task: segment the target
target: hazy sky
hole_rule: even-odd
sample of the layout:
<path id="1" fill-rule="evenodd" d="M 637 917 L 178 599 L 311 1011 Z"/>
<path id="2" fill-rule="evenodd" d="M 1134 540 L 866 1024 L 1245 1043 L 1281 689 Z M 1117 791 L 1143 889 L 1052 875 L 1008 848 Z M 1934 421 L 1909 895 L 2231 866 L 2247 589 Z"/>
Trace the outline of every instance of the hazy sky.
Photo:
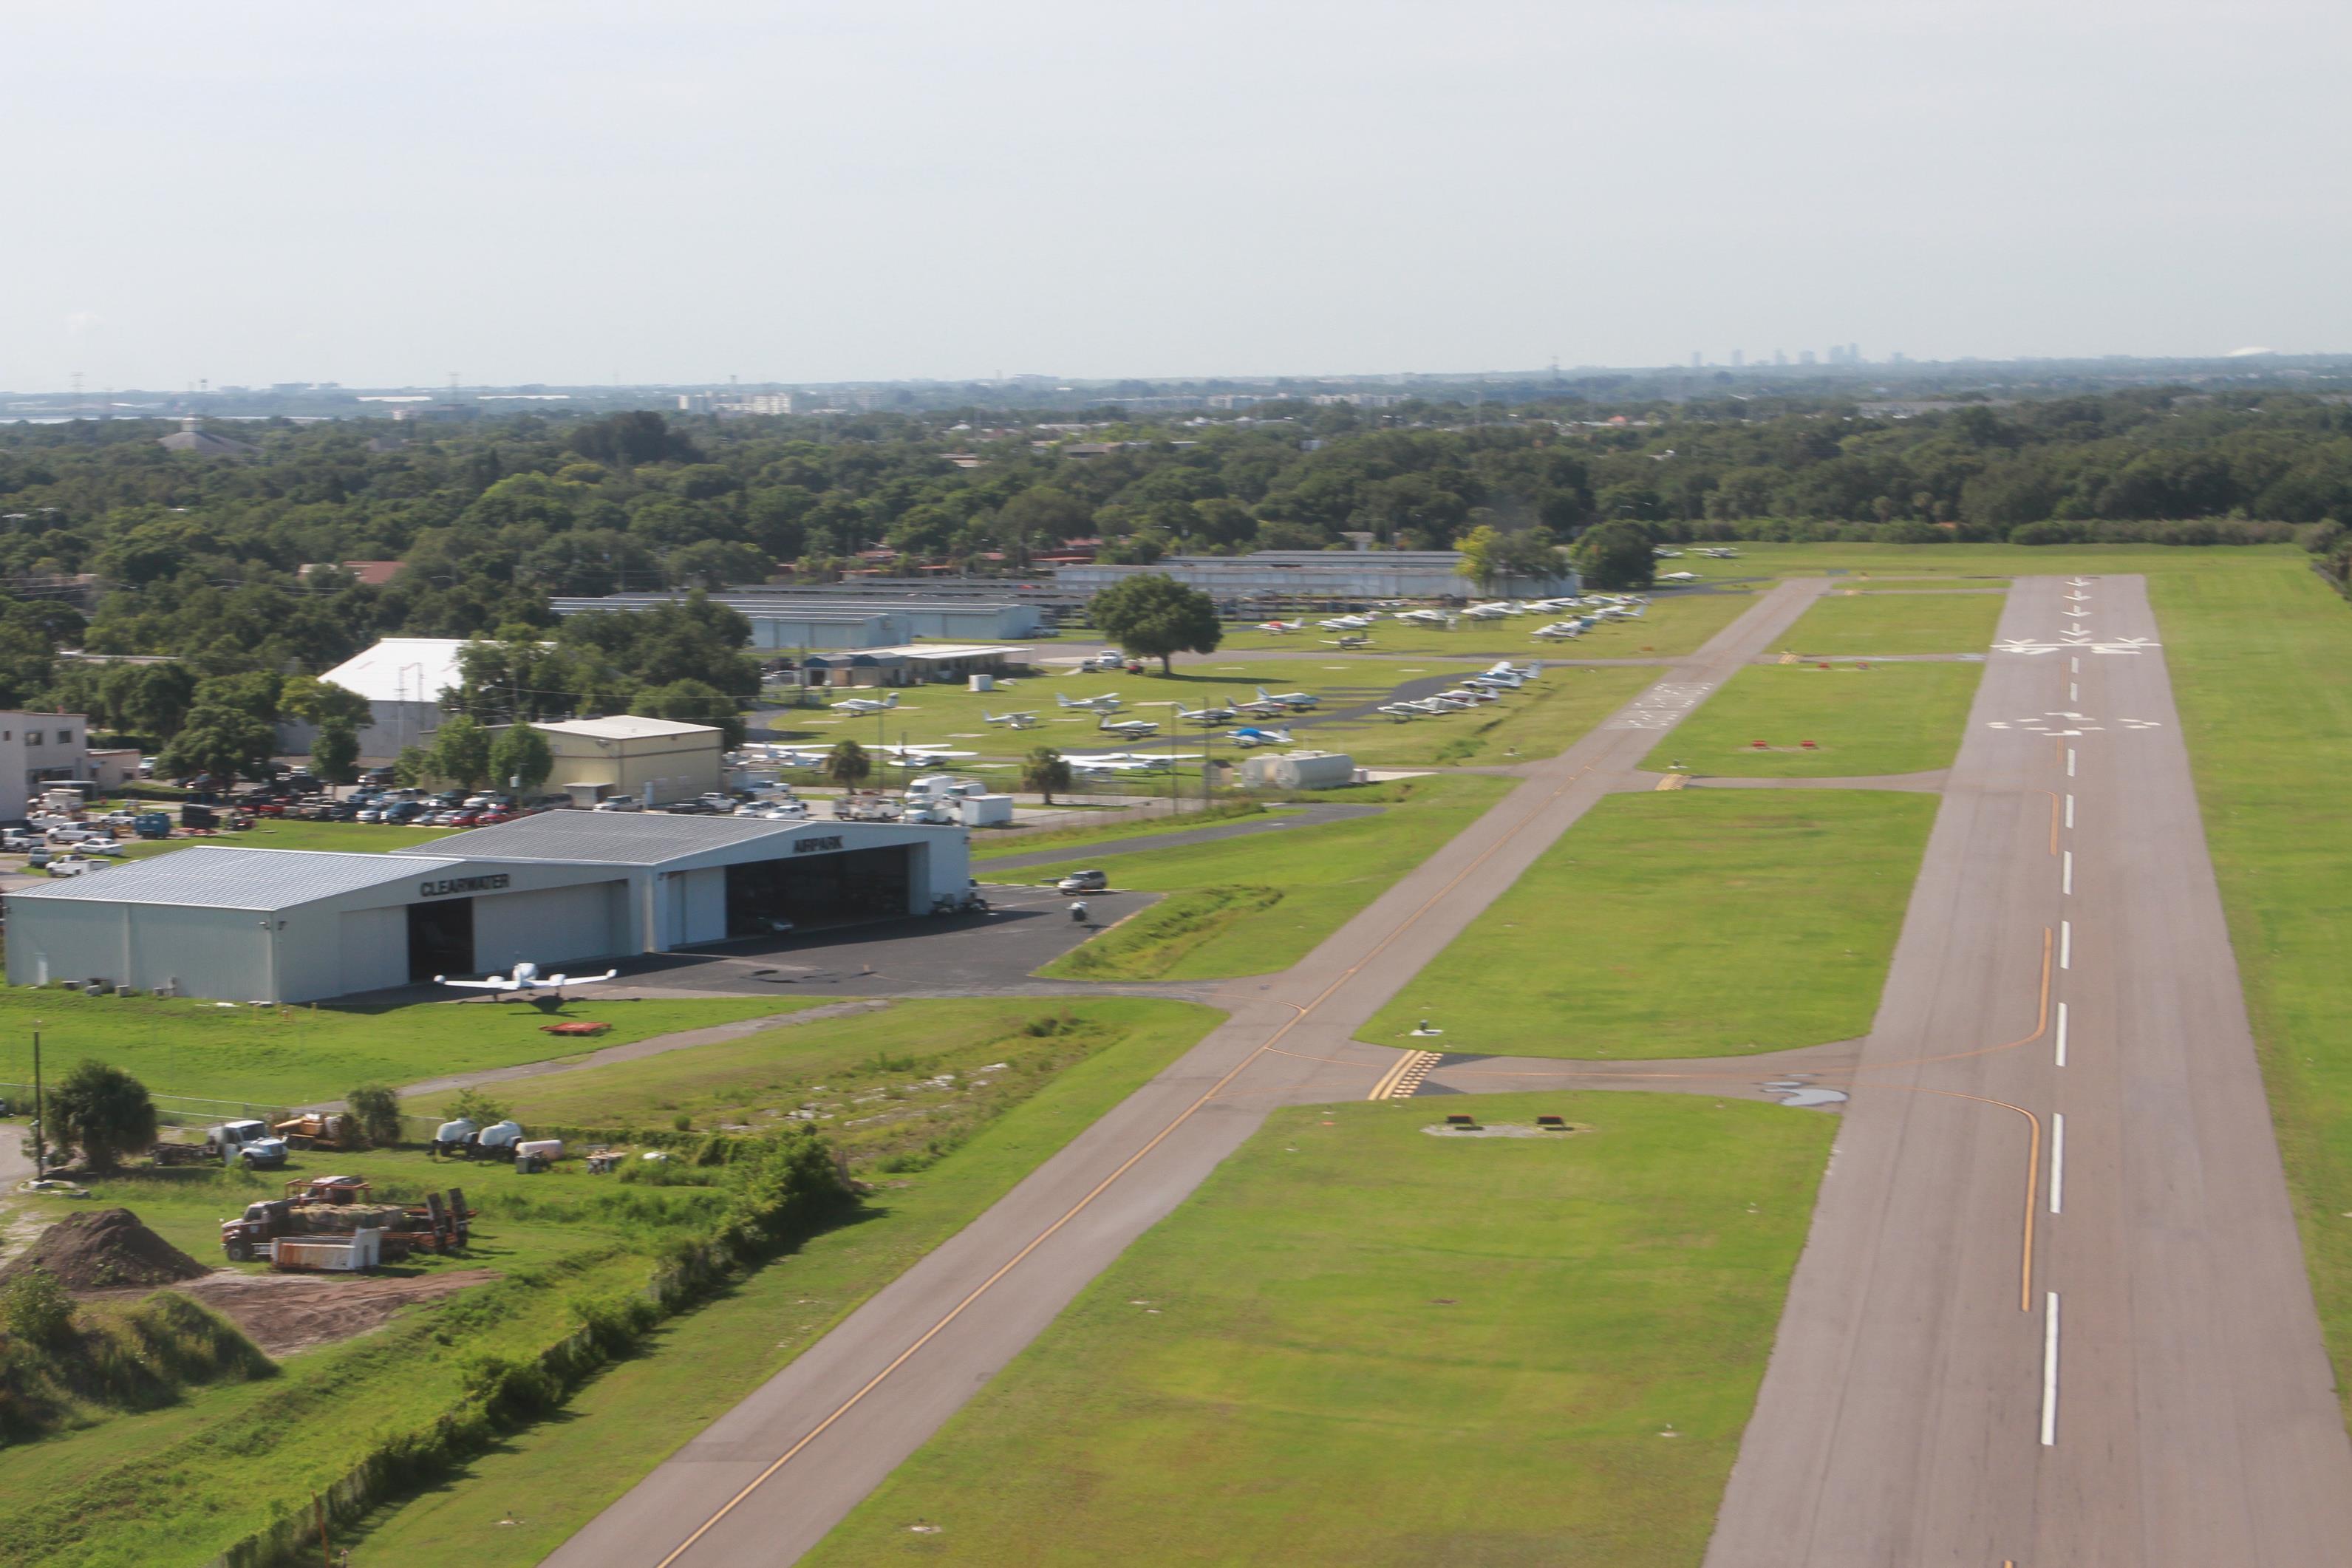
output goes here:
<path id="1" fill-rule="evenodd" d="M 2352 350 L 2352 120 L 2343 114 L 2352 13 L 2340 0 L 1629 3 L 1055 4 L 520 3 L 9 5 L 0 33 L 0 125 L 9 220 L 0 231 L 0 387 L 123 386 L 329 379 L 352 384 L 656 381 L 1372 372 L 1682 362 L 1859 342 L 1867 357 Z"/>

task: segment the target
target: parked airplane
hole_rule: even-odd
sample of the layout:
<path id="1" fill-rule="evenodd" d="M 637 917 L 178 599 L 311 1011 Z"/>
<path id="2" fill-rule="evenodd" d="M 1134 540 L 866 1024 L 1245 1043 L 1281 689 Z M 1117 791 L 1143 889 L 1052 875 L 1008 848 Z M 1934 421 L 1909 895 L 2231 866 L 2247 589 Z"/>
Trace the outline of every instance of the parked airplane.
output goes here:
<path id="1" fill-rule="evenodd" d="M 1728 560 L 1740 558 L 1740 552 L 1732 547 L 1710 547 L 1698 549 L 1695 553 L 1708 558 Z"/>
<path id="2" fill-rule="evenodd" d="M 1445 612 L 1432 608 L 1422 608 L 1399 614 L 1395 618 L 1400 622 L 1444 628 L 1452 627 L 1455 620 L 1454 616 Z"/>
<path id="3" fill-rule="evenodd" d="M 1097 729 L 1104 732 L 1137 739 L 1144 738 L 1156 733 L 1160 726 L 1155 721 L 1141 720 L 1115 721 L 1106 716 L 1098 722 Z"/>
<path id="4" fill-rule="evenodd" d="M 559 1002 L 563 986 L 590 984 L 614 980 L 618 970 L 609 970 L 602 975 L 569 976 L 562 973 L 542 976 L 535 962 L 517 962 L 509 976 L 492 974 L 479 981 L 450 980 L 436 973 L 434 983 L 455 988 L 489 991 L 500 994 L 528 994 L 540 991 L 553 991 Z"/>
<path id="5" fill-rule="evenodd" d="M 1532 635 L 1538 638 L 1547 640 L 1561 640 L 1580 637 L 1594 624 L 1589 617 L 1572 617 L 1566 620 L 1550 623 L 1535 630 Z"/>
<path id="6" fill-rule="evenodd" d="M 1284 635 L 1304 629 L 1303 623 L 1274 620 L 1258 624 L 1256 630 L 1276 635 Z"/>
<path id="7" fill-rule="evenodd" d="M 1287 745 L 1295 743 L 1290 731 L 1286 729 L 1269 729 L 1245 725 L 1237 727 L 1230 732 L 1230 738 L 1237 746 L 1246 749 L 1265 745 Z"/>
<path id="8" fill-rule="evenodd" d="M 1663 559 L 1681 557 L 1685 552 L 1664 545 L 1654 545 L 1653 549 L 1654 557 Z"/>
<path id="9" fill-rule="evenodd" d="M 1042 721 L 1034 711 L 1017 711 L 1001 715 L 991 714 L 983 710 L 982 715 L 984 721 L 991 726 L 1004 726 L 1016 731 L 1024 731 L 1040 727 Z"/>
<path id="10" fill-rule="evenodd" d="M 1363 649 L 1371 647 L 1370 637 L 1360 635 L 1347 635 L 1335 638 L 1318 639 L 1329 646 L 1333 646 L 1343 650 Z"/>
<path id="11" fill-rule="evenodd" d="M 1359 615 L 1343 615 L 1318 622 L 1320 629 L 1343 632 L 1359 631 L 1369 627 L 1374 624 L 1373 617 Z"/>
<path id="12" fill-rule="evenodd" d="M 1058 706 L 1066 710 L 1086 710 L 1104 715 L 1117 712 L 1120 707 L 1120 700 L 1116 692 L 1106 692 L 1074 700 L 1066 694 L 1056 693 Z"/>
<path id="13" fill-rule="evenodd" d="M 1501 660 L 1491 666 L 1484 674 L 1495 677 L 1512 677 L 1522 682 L 1534 680 L 1541 672 L 1540 667 L 1536 665 L 1517 666 L 1507 660 Z"/>
<path id="14" fill-rule="evenodd" d="M 1484 621 L 1503 618 L 1516 613 L 1514 606 L 1504 601 L 1470 605 L 1461 613 L 1463 618 Z"/>
<path id="15" fill-rule="evenodd" d="M 1461 703 L 1465 705 L 1499 700 L 1501 692 L 1487 687 L 1466 683 L 1462 686 L 1435 694 L 1438 700 Z"/>
<path id="16" fill-rule="evenodd" d="M 745 747 L 746 751 L 758 753 L 761 759 L 779 766 L 797 768 L 812 768 L 823 766 L 827 755 L 825 749 L 786 745 L 770 742 L 762 742 Z"/>
<path id="17" fill-rule="evenodd" d="M 1689 584 L 1703 581 L 1696 573 L 1686 571 L 1678 571 L 1657 575 L 1655 581 L 1664 584 Z"/>
<path id="18" fill-rule="evenodd" d="M 1230 705 L 1219 705 L 1198 710 L 1187 709 L 1180 700 L 1171 704 L 1178 718 L 1206 725 L 1216 725 L 1229 722 L 1238 716 L 1237 710 Z"/>
<path id="19" fill-rule="evenodd" d="M 895 709 L 898 705 L 898 694 L 894 691 L 881 700 L 865 698 L 855 698 L 829 704 L 831 710 L 860 716 L 875 714 Z"/>
<path id="20" fill-rule="evenodd" d="M 1262 686 L 1255 689 L 1259 702 L 1270 702 L 1292 710 L 1305 710 L 1316 707 L 1320 700 L 1316 695 L 1303 691 L 1269 694 Z"/>
<path id="21" fill-rule="evenodd" d="M 927 764 L 933 762 L 965 760 L 976 757 L 979 753 L 970 751 L 953 750 L 937 745 L 912 745 L 889 743 L 874 746 L 870 750 L 895 763 Z"/>

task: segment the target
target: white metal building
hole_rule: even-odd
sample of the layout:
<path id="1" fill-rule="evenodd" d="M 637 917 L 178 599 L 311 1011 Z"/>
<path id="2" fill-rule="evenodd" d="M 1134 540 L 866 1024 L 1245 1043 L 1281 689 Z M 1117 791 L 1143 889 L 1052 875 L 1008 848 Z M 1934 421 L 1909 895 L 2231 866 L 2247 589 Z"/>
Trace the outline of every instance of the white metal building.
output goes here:
<path id="1" fill-rule="evenodd" d="M 350 690 L 369 700 L 372 715 L 358 735 L 361 757 L 379 761 L 394 759 L 404 746 L 425 744 L 430 732 L 441 724 L 440 692 L 461 683 L 457 654 L 467 646 L 465 639 L 400 637 L 384 639 L 320 676 L 320 680 Z M 280 721 L 277 745 L 281 755 L 308 755 L 316 736 L 315 726 L 299 721 Z"/>
<path id="2" fill-rule="evenodd" d="M 30 805 L 50 783 L 79 779 L 88 777 L 88 721 L 83 715 L 0 710 L 0 822 L 25 822 Z"/>
<path id="3" fill-rule="evenodd" d="M 7 981 L 18 984 L 90 981 L 215 999 L 306 1002 L 509 967 L 518 960 L 569 966 L 767 933 L 784 920 L 803 927 L 929 910 L 940 896 L 961 896 L 970 884 L 968 834 L 956 826 L 556 811 L 383 855 L 200 847 L 7 895 Z"/>

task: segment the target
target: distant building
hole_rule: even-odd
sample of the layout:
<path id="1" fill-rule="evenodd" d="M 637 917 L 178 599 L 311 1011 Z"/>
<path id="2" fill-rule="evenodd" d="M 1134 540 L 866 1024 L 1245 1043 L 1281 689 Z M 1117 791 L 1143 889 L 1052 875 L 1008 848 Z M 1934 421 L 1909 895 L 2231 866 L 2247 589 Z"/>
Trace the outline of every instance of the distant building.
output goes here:
<path id="1" fill-rule="evenodd" d="M 259 447 L 203 431 L 196 418 L 184 418 L 179 432 L 158 438 L 158 444 L 168 451 L 207 457 L 224 458 L 239 461 L 250 461 L 259 456 Z"/>
<path id="2" fill-rule="evenodd" d="M 338 563 L 305 563 L 299 569 L 300 574 L 307 576 L 310 574 L 338 569 L 353 576 L 362 586 L 384 586 L 401 571 L 404 563 L 396 560 L 387 561 L 345 561 Z"/>
<path id="3" fill-rule="evenodd" d="M 1209 594 L 1223 605 L 1265 597 L 1358 602 L 1381 599 L 1464 597 L 1485 590 L 1457 571 L 1463 554 L 1453 551 L 1267 551 L 1237 557 L 1171 556 L 1148 565 L 1085 564 L 1055 567 L 1056 586 L 1073 594 L 1090 595 L 1132 575 L 1160 574 Z M 1493 585 L 1496 591 L 1527 595 L 1550 595 L 1576 592 L 1577 577 L 1564 562 L 1557 574 L 1541 578 L 1518 578 Z"/>
<path id="4" fill-rule="evenodd" d="M 990 643 L 1036 635 L 1043 621 L 1038 605 L 919 592 L 866 594 L 861 588 L 845 595 L 815 589 L 740 587 L 709 595 L 710 601 L 741 614 L 751 623 L 754 651 L 786 652 L 797 649 L 874 648 L 908 643 L 926 637 Z M 552 599 L 551 607 L 561 616 L 597 611 L 639 611 L 686 598 L 684 592 L 663 591 Z"/>
<path id="5" fill-rule="evenodd" d="M 26 817 L 30 802 L 53 783 L 88 778 L 88 721 L 83 715 L 0 710 L 0 820 L 21 824 Z"/>
<path id="6" fill-rule="evenodd" d="M 719 788 L 723 731 L 709 725 L 625 715 L 532 725 L 546 738 L 554 759 L 548 787 L 571 794 L 575 805 L 585 806 L 613 796 L 632 796 L 647 805 L 667 805 Z"/>
<path id="7" fill-rule="evenodd" d="M 404 746 L 420 744 L 442 721 L 439 693 L 461 684 L 457 655 L 466 645 L 464 638 L 386 638 L 321 675 L 320 679 L 352 691 L 370 701 L 371 718 L 359 735 L 361 757 L 375 761 L 392 760 Z M 280 721 L 278 746 L 281 754 L 308 754 L 316 735 L 315 726 L 297 721 Z"/>

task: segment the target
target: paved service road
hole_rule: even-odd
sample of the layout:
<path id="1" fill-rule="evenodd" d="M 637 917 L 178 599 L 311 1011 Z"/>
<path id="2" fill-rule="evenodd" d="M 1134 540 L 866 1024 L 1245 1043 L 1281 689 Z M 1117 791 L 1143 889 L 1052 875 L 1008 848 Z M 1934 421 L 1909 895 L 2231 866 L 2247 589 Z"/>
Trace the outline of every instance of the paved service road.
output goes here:
<path id="1" fill-rule="evenodd" d="M 1230 1018 L 1177 1063 L 1070 1143 L 957 1237 L 921 1259 L 761 1388 L 704 1431 L 548 1559 L 564 1568 L 786 1563 L 800 1556 L 1047 1324 L 1087 1281 L 1188 1194 L 1278 1105 L 1360 1097 L 1391 1072 L 1398 1053 L 1354 1043 L 1349 1037 L 1591 805 L 1625 780 L 1664 730 L 1788 629 L 1827 584 L 1789 581 L 1762 595 L 1738 621 L 1558 758 L 1527 766 L 1525 783 L 1288 972 L 1227 984 L 1215 996 Z"/>
<path id="2" fill-rule="evenodd" d="M 1754 1415 L 1706 1560 L 1711 1568 L 1944 1564 L 2028 1568 L 2310 1568 L 2352 1562 L 2352 1458 L 2316 1323 L 2156 626 L 2139 577 L 2021 580 L 2012 594 L 1931 839 Z"/>

